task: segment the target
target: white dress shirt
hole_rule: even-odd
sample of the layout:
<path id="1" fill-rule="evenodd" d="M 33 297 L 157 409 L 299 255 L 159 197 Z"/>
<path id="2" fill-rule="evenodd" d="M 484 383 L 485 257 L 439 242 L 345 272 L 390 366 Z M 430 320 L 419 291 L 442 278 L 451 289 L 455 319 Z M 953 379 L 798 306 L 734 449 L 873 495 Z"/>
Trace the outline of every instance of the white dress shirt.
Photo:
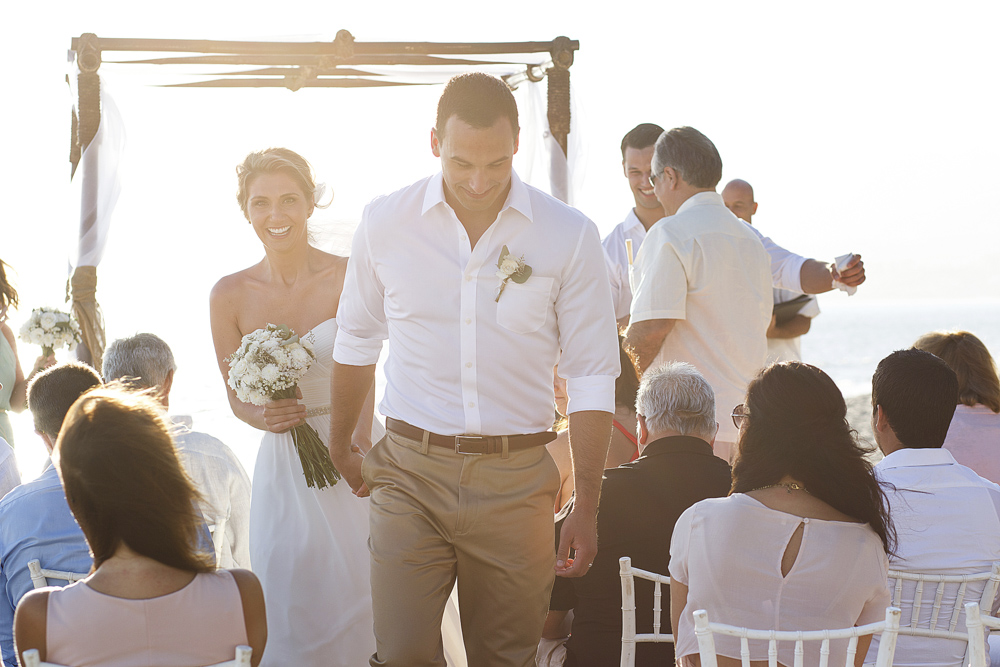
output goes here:
<path id="1" fill-rule="evenodd" d="M 192 418 L 186 415 L 174 415 L 172 435 L 183 465 L 203 498 L 201 509 L 210 530 L 215 547 L 217 567 L 251 569 L 249 546 L 249 515 L 251 495 L 251 484 L 248 476 L 238 459 L 229 447 L 213 436 L 191 430 Z"/>
<path id="2" fill-rule="evenodd" d="M 629 268 L 625 240 L 630 238 L 634 257 L 637 253 L 648 233 L 631 208 L 624 221 L 615 227 L 602 242 L 610 259 L 612 268 L 617 274 L 612 280 L 612 289 L 617 319 L 628 315 L 632 296 L 632 290 L 629 280 Z M 770 265 L 773 287 L 789 290 L 798 294 L 802 293 L 800 274 L 802 265 L 808 259 L 789 251 L 774 243 L 769 237 L 765 237 L 755 228 L 750 226 L 751 231 L 759 238 L 770 258 Z"/>
<path id="3" fill-rule="evenodd" d="M 618 320 L 629 315 L 632 296 L 629 272 L 630 265 L 627 248 L 627 240 L 631 241 L 633 260 L 647 234 L 645 227 L 635 214 L 634 209 L 630 209 L 626 218 L 609 233 L 602 242 L 609 259 L 611 272 L 612 294 L 615 306 L 615 315 Z"/>
<path id="4" fill-rule="evenodd" d="M 631 322 L 659 319 L 677 320 L 651 365 L 656 367 L 672 360 L 689 362 L 700 370 L 715 392 L 719 442 L 733 443 L 737 433 L 730 416 L 732 408 L 743 402 L 747 384 L 764 363 L 767 349 L 766 332 L 771 319 L 772 293 L 768 255 L 753 230 L 726 208 L 720 195 L 714 192 L 700 192 L 687 199 L 674 215 L 660 220 L 652 227 L 635 260 L 633 277 L 635 290 L 631 313 Z"/>
<path id="5" fill-rule="evenodd" d="M 389 356 L 385 364 L 386 388 L 379 412 L 435 433 L 501 435 L 541 432 L 551 429 L 553 405 L 552 368 L 558 362 L 560 375 L 568 380 L 569 413 L 586 410 L 614 412 L 614 381 L 620 371 L 616 328 L 604 256 L 596 226 L 580 212 L 524 183 L 512 173 L 510 192 L 498 217 L 472 249 L 465 229 L 445 199 L 441 173 L 368 204 L 355 235 L 339 310 L 334 360 L 347 365 L 375 364 L 384 339 L 389 339 Z M 508 281 L 498 301 L 497 262 L 504 245 L 514 257 L 522 257 L 533 272 L 523 285 Z"/>
<path id="6" fill-rule="evenodd" d="M 896 490 L 886 487 L 892 521 L 898 536 L 897 555 L 890 559 L 890 569 L 933 574 L 973 574 L 990 570 L 992 562 L 1000 560 L 1000 486 L 980 477 L 972 470 L 957 463 L 951 453 L 944 449 L 913 449 L 905 448 L 891 453 L 874 466 L 878 479 L 894 486 Z M 894 662 L 897 667 L 916 666 L 960 666 L 966 650 L 965 641 L 899 636 Z M 904 612 L 900 620 L 902 626 L 911 622 L 906 607 L 913 601 L 914 582 L 904 582 L 901 601 Z M 984 582 L 969 583 L 966 593 L 966 601 L 978 601 L 984 587 Z M 946 589 L 941 608 L 949 607 L 956 600 L 958 583 Z M 868 656 L 873 661 L 878 649 L 877 637 L 872 643 Z M 929 622 L 932 604 L 922 606 L 922 617 Z M 951 616 L 942 613 L 938 627 L 947 628 Z M 964 630 L 964 610 L 956 626 Z"/>

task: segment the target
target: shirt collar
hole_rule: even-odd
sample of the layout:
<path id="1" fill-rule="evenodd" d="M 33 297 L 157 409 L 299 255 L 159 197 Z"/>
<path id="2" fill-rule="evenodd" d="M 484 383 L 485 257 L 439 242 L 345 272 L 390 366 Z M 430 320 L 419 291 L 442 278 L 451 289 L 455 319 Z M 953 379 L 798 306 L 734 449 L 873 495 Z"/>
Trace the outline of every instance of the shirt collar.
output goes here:
<path id="1" fill-rule="evenodd" d="M 952 465 L 958 464 L 951 452 L 943 448 L 902 448 L 889 454 L 875 465 L 880 469 L 889 469 L 903 467 Z"/>
<path id="2" fill-rule="evenodd" d="M 722 196 L 718 193 L 714 191 L 698 192 L 683 202 L 675 214 L 679 214 L 695 206 L 710 205 L 725 206 Z"/>
<path id="3" fill-rule="evenodd" d="M 624 221 L 623 230 L 627 232 L 633 230 L 631 229 L 640 228 L 644 234 L 646 232 L 645 228 L 637 216 L 634 208 L 630 209 L 628 214 Z"/>
<path id="4" fill-rule="evenodd" d="M 506 200 L 501 210 L 501 215 L 506 209 L 511 208 L 522 214 L 529 222 L 533 221 L 529 192 L 527 187 L 512 169 L 511 174 L 511 186 Z M 448 206 L 444 193 L 443 174 L 439 172 L 429 180 L 425 193 L 420 215 L 424 215 L 435 206 L 441 205 Z"/>
<path id="5" fill-rule="evenodd" d="M 674 453 L 700 453 L 714 456 L 714 452 L 708 442 L 697 437 L 680 435 L 660 438 L 649 443 L 643 450 L 641 458 Z"/>

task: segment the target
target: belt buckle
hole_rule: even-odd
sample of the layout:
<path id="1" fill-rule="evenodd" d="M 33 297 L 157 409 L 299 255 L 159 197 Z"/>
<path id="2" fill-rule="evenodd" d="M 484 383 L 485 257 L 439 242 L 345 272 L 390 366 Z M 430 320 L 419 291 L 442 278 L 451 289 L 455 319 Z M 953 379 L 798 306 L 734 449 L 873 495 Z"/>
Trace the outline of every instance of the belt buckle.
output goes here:
<path id="1" fill-rule="evenodd" d="M 459 435 L 455 437 L 455 452 L 459 454 L 470 456 L 475 456 L 482 455 L 483 451 L 463 451 L 462 446 L 468 444 L 480 444 L 486 441 L 486 437 L 480 436 Z"/>

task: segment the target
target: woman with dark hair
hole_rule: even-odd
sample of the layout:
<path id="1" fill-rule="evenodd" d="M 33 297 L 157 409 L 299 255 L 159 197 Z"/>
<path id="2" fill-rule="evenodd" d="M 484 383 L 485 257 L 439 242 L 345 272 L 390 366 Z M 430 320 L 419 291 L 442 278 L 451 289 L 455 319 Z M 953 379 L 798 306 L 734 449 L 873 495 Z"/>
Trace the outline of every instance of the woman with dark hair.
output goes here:
<path id="1" fill-rule="evenodd" d="M 6 270 L 9 266 L 0 259 L 0 331 L 2 335 L 0 339 L 0 437 L 12 445 L 14 444 L 13 434 L 7 411 L 22 412 L 26 406 L 26 390 L 29 380 L 38 372 L 54 364 L 55 360 L 54 356 L 38 356 L 31 373 L 25 378 L 19 362 L 14 332 L 7 323 L 10 308 L 18 308 L 18 293 L 7 277 Z"/>
<path id="2" fill-rule="evenodd" d="M 671 614 L 680 664 L 697 664 L 697 646 L 691 612 L 705 608 L 713 621 L 758 629 L 791 630 L 834 629 L 881 621 L 891 598 L 887 587 L 888 556 L 894 548 L 895 539 L 884 494 L 846 418 L 846 404 L 836 384 L 820 369 L 798 362 L 786 362 L 763 369 L 749 384 L 745 404 L 734 408 L 733 418 L 739 431 L 730 497 L 702 501 L 689 508 L 676 523 L 671 544 Z M 737 638 L 716 636 L 720 667 L 739 664 L 740 648 Z M 843 664 L 847 656 L 845 640 L 832 642 L 830 664 Z M 752 660 L 767 660 L 767 642 L 750 642 Z M 856 664 L 862 665 L 871 637 L 859 640 Z M 792 646 L 779 647 L 779 662 L 792 665 Z M 818 662 L 818 655 L 806 656 L 807 665 Z"/>
<path id="3" fill-rule="evenodd" d="M 69 505 L 86 538 L 95 563 L 89 577 L 64 588 L 46 588 L 27 593 L 16 610 L 14 631 L 18 656 L 28 649 L 38 649 L 42 660 L 77 667 L 126 667 L 155 664 L 161 667 L 198 667 L 233 659 L 237 646 L 248 645 L 253 649 L 251 665 L 258 665 L 267 639 L 264 599 L 257 577 L 245 570 L 214 570 L 210 554 L 198 551 L 200 518 L 195 505 L 198 495 L 179 462 L 161 407 L 152 397 L 113 388 L 98 388 L 82 396 L 68 412 L 53 452 Z"/>
<path id="4" fill-rule="evenodd" d="M 943 446 L 950 451 L 959 463 L 973 469 L 978 475 L 1000 484 L 1000 380 L 995 363 L 984 343 L 969 331 L 950 332 L 934 332 L 923 335 L 914 344 L 914 348 L 931 353 L 943 360 L 957 374 L 959 386 L 959 401 Z"/>

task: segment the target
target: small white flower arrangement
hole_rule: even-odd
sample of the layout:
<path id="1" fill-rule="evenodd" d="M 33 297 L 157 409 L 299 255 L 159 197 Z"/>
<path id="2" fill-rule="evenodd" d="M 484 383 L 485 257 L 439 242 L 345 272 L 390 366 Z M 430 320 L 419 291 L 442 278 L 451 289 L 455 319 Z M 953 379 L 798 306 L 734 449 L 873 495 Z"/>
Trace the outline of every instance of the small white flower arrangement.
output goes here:
<path id="1" fill-rule="evenodd" d="M 65 347 L 72 351 L 82 339 L 79 325 L 71 314 L 53 308 L 43 307 L 32 310 L 31 315 L 20 330 L 20 339 L 28 343 L 42 346 L 43 356 L 47 357 L 53 355 L 55 349 Z"/>
<path id="2" fill-rule="evenodd" d="M 509 280 L 517 284 L 522 284 L 527 281 L 532 272 L 532 268 L 525 263 L 523 254 L 520 258 L 512 256 L 506 245 L 503 245 L 497 264 L 498 269 L 495 275 L 500 279 L 495 300 L 498 303 Z"/>
<path id="3" fill-rule="evenodd" d="M 265 328 L 256 330 L 243 336 L 240 347 L 227 359 L 230 367 L 228 383 L 242 402 L 262 406 L 273 400 L 296 397 L 296 385 L 316 359 L 311 340 L 299 337 L 288 326 L 269 324 Z M 308 486 L 321 489 L 335 484 L 341 477 L 331 461 L 328 450 L 313 427 L 306 422 L 291 429 L 292 436 Z"/>

